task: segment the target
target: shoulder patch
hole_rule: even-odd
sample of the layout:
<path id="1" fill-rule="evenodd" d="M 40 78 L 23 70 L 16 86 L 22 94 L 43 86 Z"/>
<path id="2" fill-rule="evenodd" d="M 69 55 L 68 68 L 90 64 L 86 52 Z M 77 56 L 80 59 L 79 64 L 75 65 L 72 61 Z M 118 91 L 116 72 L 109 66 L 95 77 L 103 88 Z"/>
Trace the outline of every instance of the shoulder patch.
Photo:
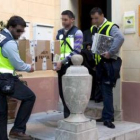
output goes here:
<path id="1" fill-rule="evenodd" d="M 0 44 L 5 38 L 6 40 L 6 36 L 5 36 L 1 34 L 0 35 Z"/>
<path id="2" fill-rule="evenodd" d="M 65 35 L 61 34 L 59 36 L 59 40 L 62 40 L 64 36 Z"/>

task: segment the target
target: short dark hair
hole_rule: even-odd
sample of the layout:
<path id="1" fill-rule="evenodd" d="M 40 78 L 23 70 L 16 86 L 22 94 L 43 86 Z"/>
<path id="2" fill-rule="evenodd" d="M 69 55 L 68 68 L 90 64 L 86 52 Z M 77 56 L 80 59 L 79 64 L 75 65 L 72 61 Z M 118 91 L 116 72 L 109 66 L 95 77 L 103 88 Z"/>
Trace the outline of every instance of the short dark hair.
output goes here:
<path id="1" fill-rule="evenodd" d="M 75 20 L 75 16 L 72 11 L 68 10 L 64 11 L 60 14 L 62 15 L 66 15 L 70 18 L 74 18 Z"/>
<path id="2" fill-rule="evenodd" d="M 95 15 L 93 14 L 98 13 L 100 15 L 104 14 L 103 13 L 102 9 L 98 7 L 93 8 L 90 12 L 90 15 Z"/>
<path id="3" fill-rule="evenodd" d="M 26 23 L 22 17 L 18 16 L 12 16 L 8 21 L 7 26 L 5 27 L 9 28 L 10 26 L 15 27 L 18 25 L 23 26 L 21 27 L 26 27 Z"/>

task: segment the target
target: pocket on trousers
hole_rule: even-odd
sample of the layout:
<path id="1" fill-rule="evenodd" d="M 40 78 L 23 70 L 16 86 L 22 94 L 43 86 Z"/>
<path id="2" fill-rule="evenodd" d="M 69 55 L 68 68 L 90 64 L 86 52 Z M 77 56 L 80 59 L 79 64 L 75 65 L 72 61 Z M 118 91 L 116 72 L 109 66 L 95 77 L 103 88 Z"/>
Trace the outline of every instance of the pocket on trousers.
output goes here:
<path id="1" fill-rule="evenodd" d="M 13 94 L 14 94 L 15 84 L 15 77 L 9 74 L 0 74 L 0 93 L 4 95 L 9 96 Z"/>

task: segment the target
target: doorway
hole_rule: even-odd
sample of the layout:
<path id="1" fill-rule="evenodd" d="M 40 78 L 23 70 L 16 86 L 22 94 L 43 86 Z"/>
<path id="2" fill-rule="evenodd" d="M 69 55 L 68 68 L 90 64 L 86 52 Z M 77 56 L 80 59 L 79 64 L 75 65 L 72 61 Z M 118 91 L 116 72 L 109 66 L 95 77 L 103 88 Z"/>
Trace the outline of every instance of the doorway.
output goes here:
<path id="1" fill-rule="evenodd" d="M 112 11 L 111 6 L 112 8 L 111 0 L 79 0 L 79 26 L 82 31 L 84 31 L 90 29 L 91 25 L 91 21 L 90 14 L 91 9 L 95 7 L 100 7 L 103 11 L 106 18 L 110 21 L 111 21 L 112 14 L 111 13 Z"/>

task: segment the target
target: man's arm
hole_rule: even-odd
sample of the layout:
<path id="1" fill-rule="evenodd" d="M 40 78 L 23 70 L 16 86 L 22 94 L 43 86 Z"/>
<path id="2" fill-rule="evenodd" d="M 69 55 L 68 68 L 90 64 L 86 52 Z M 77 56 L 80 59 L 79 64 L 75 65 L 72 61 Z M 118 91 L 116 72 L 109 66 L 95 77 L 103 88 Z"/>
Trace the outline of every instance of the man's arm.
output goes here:
<path id="1" fill-rule="evenodd" d="M 110 50 L 109 51 L 110 57 L 111 57 L 118 53 L 124 41 L 124 36 L 123 35 L 117 26 L 113 26 L 111 30 L 110 34 L 114 39 L 114 41 L 112 46 Z"/>
<path id="2" fill-rule="evenodd" d="M 3 56 L 8 58 L 12 65 L 14 66 L 15 70 L 20 71 L 25 71 L 30 72 L 31 70 L 31 66 L 30 64 L 26 64 L 23 60 L 21 60 L 19 53 L 18 47 L 16 42 L 14 41 L 10 41 L 6 43 L 2 48 L 2 52 Z"/>
<path id="3" fill-rule="evenodd" d="M 81 30 L 78 30 L 75 35 L 74 42 L 74 51 L 69 54 L 71 55 L 67 56 L 63 61 L 62 59 L 62 64 L 64 64 L 69 61 L 70 61 L 71 57 L 76 54 L 80 54 L 81 52 L 81 47 L 83 43 L 83 34 Z"/>

